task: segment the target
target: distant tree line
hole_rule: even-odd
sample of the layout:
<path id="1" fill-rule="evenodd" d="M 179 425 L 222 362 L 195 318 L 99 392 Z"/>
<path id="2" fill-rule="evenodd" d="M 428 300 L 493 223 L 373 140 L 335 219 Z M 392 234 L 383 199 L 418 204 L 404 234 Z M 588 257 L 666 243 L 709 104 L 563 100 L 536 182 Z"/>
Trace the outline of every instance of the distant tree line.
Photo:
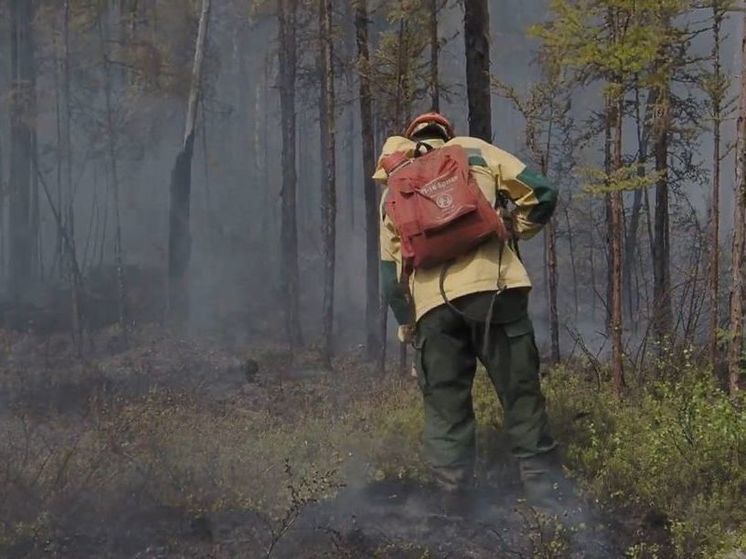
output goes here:
<path id="1" fill-rule="evenodd" d="M 490 25 L 501 5 L 483 0 L 257 0 L 140 2 L 136 0 L 4 0 L 0 5 L 6 56 L 2 57 L 0 112 L 8 124 L 0 145 L 0 267 L 13 313 L 35 298 L 36 286 L 62 282 L 67 286 L 69 329 L 81 355 L 91 315 L 90 278 L 106 262 L 114 269 L 118 326 L 125 344 L 133 321 L 128 238 L 138 235 L 138 220 L 129 213 L 149 209 L 148 199 L 136 187 L 132 170 L 167 152 L 170 171 L 146 184 L 161 206 L 165 290 L 164 319 L 177 328 L 190 324 L 195 289 L 194 246 L 207 254 L 199 263 L 252 262 L 232 274 L 274 287 L 279 327 L 293 353 L 317 340 L 323 362 L 332 365 L 345 274 L 339 273 L 351 246 L 358 250 L 366 284 L 360 290 L 366 357 L 383 369 L 386 361 L 386 315 L 378 280 L 378 187 L 370 180 L 378 147 L 419 111 L 437 109 L 462 113 L 470 134 L 490 141 L 504 114 L 492 114 L 496 97 L 507 99 L 519 117 L 521 156 L 560 186 L 562 202 L 544 235 L 539 284 L 545 296 L 552 362 L 557 362 L 578 350 L 594 357 L 580 323 L 604 323 L 610 374 L 619 395 L 632 375 L 655 369 L 656 356 L 693 345 L 733 392 L 741 387 L 744 367 L 743 318 L 746 187 L 746 86 L 743 70 L 746 42 L 727 33 L 745 6 L 735 0 L 550 0 L 549 11 L 533 7 L 534 27 L 514 31 L 529 34 L 537 47 L 530 85 L 491 63 L 490 54 L 503 44 Z M 442 53 L 459 40 L 464 75 L 456 75 Z M 739 42 L 739 72 L 729 74 L 723 53 Z M 245 214 L 247 229 L 237 233 L 230 226 Z M 723 212 L 733 211 L 732 230 L 723 228 Z M 242 206 L 249 190 L 254 207 Z M 705 192 L 705 212 L 696 197 Z"/>

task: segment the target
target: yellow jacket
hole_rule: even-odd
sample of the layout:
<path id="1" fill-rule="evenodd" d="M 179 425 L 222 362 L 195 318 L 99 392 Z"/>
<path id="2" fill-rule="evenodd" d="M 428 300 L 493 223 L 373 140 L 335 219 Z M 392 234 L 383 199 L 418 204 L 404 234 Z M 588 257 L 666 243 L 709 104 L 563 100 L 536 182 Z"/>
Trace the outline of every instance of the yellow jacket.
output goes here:
<path id="1" fill-rule="evenodd" d="M 469 137 L 457 137 L 445 143 L 441 140 L 426 140 L 435 149 L 447 145 L 460 145 L 466 150 L 473 175 L 486 198 L 494 205 L 498 194 L 513 204 L 512 217 L 514 232 L 519 239 L 528 239 L 537 233 L 550 218 L 556 205 L 557 193 L 542 175 L 531 171 L 516 157 L 480 139 Z M 532 286 L 526 269 L 509 243 L 501 248 L 501 242 L 496 238 L 481 245 L 473 251 L 464 255 L 449 265 L 443 283 L 446 297 L 450 300 L 473 293 Z M 382 287 L 399 323 L 408 324 L 420 319 L 425 313 L 445 303 L 440 288 L 442 266 L 416 270 L 410 279 L 410 291 L 414 304 L 414 316 L 397 289 L 402 264 L 399 237 L 393 223 L 385 213 L 385 204 L 381 203 L 380 236 Z M 394 135 L 385 142 L 373 178 L 386 185 L 386 175 L 381 166 L 382 157 L 398 151 L 407 152 L 411 156 L 416 144 L 409 139 Z M 387 197 L 384 190 L 383 201 Z"/>

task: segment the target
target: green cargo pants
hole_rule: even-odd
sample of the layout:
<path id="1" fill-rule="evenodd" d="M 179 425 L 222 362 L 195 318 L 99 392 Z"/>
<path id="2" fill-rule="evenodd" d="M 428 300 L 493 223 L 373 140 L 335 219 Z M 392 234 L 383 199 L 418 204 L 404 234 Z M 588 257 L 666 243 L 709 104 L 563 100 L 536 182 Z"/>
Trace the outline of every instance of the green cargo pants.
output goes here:
<path id="1" fill-rule="evenodd" d="M 521 459 L 552 450 L 556 445 L 549 432 L 544 398 L 540 388 L 538 351 L 535 344 L 532 324 L 527 313 L 528 291 L 524 289 L 510 289 L 495 297 L 490 327 L 485 323 L 494 293 L 479 293 L 459 298 L 452 302 L 459 312 L 445 304 L 430 311 L 418 321 L 415 342 L 418 379 L 423 394 L 425 419 L 424 438 L 425 454 L 438 480 L 447 487 L 453 488 L 468 483 L 473 476 L 476 447 L 475 434 L 476 427 L 472 401 L 472 388 L 478 359 L 482 362 L 496 390 L 504 411 L 504 424 L 513 455 Z"/>

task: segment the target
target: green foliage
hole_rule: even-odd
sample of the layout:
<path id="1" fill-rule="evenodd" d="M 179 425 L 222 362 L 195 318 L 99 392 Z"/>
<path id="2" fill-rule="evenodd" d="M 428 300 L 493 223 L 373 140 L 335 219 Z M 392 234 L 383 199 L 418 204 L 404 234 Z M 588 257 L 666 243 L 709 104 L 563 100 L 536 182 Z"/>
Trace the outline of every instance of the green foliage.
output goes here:
<path id="1" fill-rule="evenodd" d="M 391 131 L 397 133 L 411 116 L 415 103 L 426 95 L 429 85 L 429 68 L 424 56 L 429 43 L 427 4 L 422 0 L 409 0 L 388 3 L 383 6 L 386 19 L 390 27 L 379 34 L 377 46 L 371 54 L 370 71 L 374 89 L 373 96 L 377 103 L 378 112 Z"/>
<path id="2" fill-rule="evenodd" d="M 742 505 L 746 489 L 746 411 L 743 400 L 732 401 L 717 386 L 709 374 L 690 367 L 670 371 L 675 378 L 654 383 L 623 401 L 617 400 L 606 385 L 598 391 L 577 376 L 561 370 L 552 376 L 547 388 L 553 420 L 562 426 L 558 431 L 566 443 L 569 463 L 588 484 L 588 489 L 597 497 L 627 514 L 664 518 L 677 558 L 709 558 L 743 546 L 746 539 L 746 511 Z"/>
<path id="3" fill-rule="evenodd" d="M 662 174 L 658 172 L 653 172 L 640 176 L 639 169 L 637 164 L 623 166 L 615 170 L 608 174 L 601 169 L 591 167 L 583 170 L 585 182 L 584 191 L 590 194 L 596 195 L 605 194 L 616 191 L 632 191 L 646 188 L 655 184 Z"/>
<path id="4" fill-rule="evenodd" d="M 378 397 L 364 408 L 359 408 L 361 424 L 366 425 L 370 437 L 364 444 L 363 454 L 368 457 L 372 475 L 376 479 L 395 478 L 400 479 L 407 478 L 425 481 L 430 480 L 430 474 L 420 454 L 420 439 L 424 424 L 424 418 L 420 393 L 414 382 L 394 381 L 385 394 Z"/>
<path id="5" fill-rule="evenodd" d="M 545 51 L 562 65 L 576 70 L 581 81 L 613 76 L 617 79 L 638 74 L 650 67 L 668 37 L 663 22 L 667 14 L 680 9 L 686 3 L 678 0 L 659 1 L 651 0 L 552 0 L 549 7 L 554 17 L 548 24 L 531 28 L 530 32 L 542 40 Z"/>

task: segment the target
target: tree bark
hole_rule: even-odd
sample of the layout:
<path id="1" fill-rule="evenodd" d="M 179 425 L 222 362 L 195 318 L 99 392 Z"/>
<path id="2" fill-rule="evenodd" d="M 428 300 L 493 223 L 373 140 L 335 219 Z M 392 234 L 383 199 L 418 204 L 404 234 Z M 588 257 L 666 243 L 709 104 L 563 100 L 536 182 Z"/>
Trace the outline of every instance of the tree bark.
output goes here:
<path id="1" fill-rule="evenodd" d="M 353 102 L 355 95 L 354 66 L 350 65 L 345 72 L 345 79 L 346 99 L 344 104 L 346 116 L 346 174 L 345 178 L 346 186 L 346 195 L 348 199 L 348 207 L 346 211 L 349 219 L 350 230 L 354 231 L 356 226 L 357 196 L 357 181 L 355 175 L 357 154 L 355 142 L 356 134 L 355 112 L 356 108 Z M 351 61 L 355 60 L 356 39 L 355 16 L 355 5 L 351 2 L 344 2 L 344 32 L 345 58 Z"/>
<path id="2" fill-rule="evenodd" d="M 430 0 L 429 8 L 430 12 L 430 78 L 431 100 L 432 111 L 440 112 L 440 95 L 439 72 L 439 56 L 440 46 L 438 28 L 438 4 L 439 0 Z"/>
<path id="3" fill-rule="evenodd" d="M 659 177 L 656 183 L 655 194 L 654 245 L 655 251 L 653 255 L 653 296 L 654 302 L 653 329 L 654 337 L 660 350 L 662 345 L 671 334 L 672 320 L 670 270 L 670 246 L 668 164 L 670 115 L 668 84 L 666 84 L 657 95 L 655 108 L 656 130 L 656 138 L 654 147 L 655 167 Z"/>
<path id="4" fill-rule="evenodd" d="M 336 173 L 335 150 L 335 103 L 332 24 L 333 13 L 331 0 L 319 0 L 319 17 L 321 41 L 321 97 L 320 102 L 321 114 L 320 125 L 321 129 L 322 193 L 322 238 L 323 244 L 324 278 L 322 339 L 322 358 L 326 365 L 330 367 L 333 350 L 333 333 L 334 311 L 336 219 Z"/>
<path id="5" fill-rule="evenodd" d="M 720 57 L 721 37 L 721 30 L 723 15 L 717 2 L 713 2 L 713 79 L 716 84 L 716 88 L 711 94 L 713 117 L 713 153 L 711 195 L 709 217 L 709 251 L 708 280 L 709 326 L 708 347 L 709 357 L 713 368 L 717 370 L 718 356 L 717 344 L 720 325 L 719 310 L 720 248 L 719 244 L 720 232 L 720 199 L 722 104 L 723 98 L 720 87 L 723 77 Z"/>
<path id="6" fill-rule="evenodd" d="M 112 78 L 107 45 L 110 41 L 104 34 L 104 22 L 99 18 L 99 36 L 101 44 L 102 62 L 104 73 L 104 93 L 106 114 L 107 136 L 107 147 L 110 169 L 110 177 L 113 195 L 114 213 L 114 254 L 117 282 L 118 310 L 119 324 L 125 346 L 128 345 L 128 316 L 125 277 L 122 238 L 120 203 L 120 189 L 116 143 L 116 134 L 114 128 L 112 96 Z M 72 189 L 68 193 L 68 228 L 74 240 L 74 228 L 72 194 Z"/>
<path id="7" fill-rule="evenodd" d="M 560 362 L 561 358 L 559 334 L 558 302 L 558 278 L 556 240 L 557 236 L 556 231 L 556 225 L 554 219 L 550 219 L 546 227 L 546 252 L 548 276 L 549 311 L 550 325 L 551 349 L 551 355 L 552 363 L 556 364 Z"/>
<path id="8" fill-rule="evenodd" d="M 746 244 L 746 31 L 744 31 L 741 48 L 741 76 L 738 119 L 737 124 L 737 139 L 736 194 L 734 202 L 734 223 L 732 247 L 732 260 L 731 269 L 732 283 L 730 301 L 730 319 L 728 357 L 728 384 L 730 392 L 734 394 L 742 388 L 744 368 L 744 298 L 745 277 L 746 273 L 744 248 Z M 744 14 L 742 30 L 746 30 L 746 16 Z"/>
<path id="9" fill-rule="evenodd" d="M 624 282 L 628 301 L 629 317 L 635 330 L 639 321 L 636 318 L 635 311 L 639 312 L 640 298 L 639 290 L 634 289 L 632 277 L 638 259 L 640 219 L 643 206 L 643 190 L 638 188 L 634 193 L 631 214 L 625 242 L 624 273 Z M 635 87 L 635 115 L 638 145 L 637 168 L 637 177 L 644 177 L 646 173 L 646 166 L 648 154 L 648 127 L 646 123 L 653 95 L 649 95 L 646 105 L 645 116 L 641 117 L 640 110 L 639 87 Z"/>
<path id="10" fill-rule="evenodd" d="M 25 295 L 33 278 L 33 263 L 32 259 L 34 234 L 31 219 L 31 201 L 33 154 L 33 131 L 36 120 L 35 110 L 36 100 L 35 86 L 36 79 L 32 22 L 34 14 L 33 2 L 29 0 L 10 0 L 11 65 L 10 124 L 11 128 L 9 192 L 9 291 L 12 298 L 16 301 Z"/>
<path id="11" fill-rule="evenodd" d="M 480 138 L 488 142 L 492 142 L 491 109 L 490 65 L 490 40 L 488 0 L 465 0 L 464 29 L 465 33 L 466 71 L 467 90 L 469 113 L 469 136 Z"/>
<path id="12" fill-rule="evenodd" d="M 190 218 L 191 186 L 191 168 L 194 146 L 196 119 L 202 85 L 203 66 L 211 5 L 211 0 L 202 0 L 201 10 L 192 71 L 192 78 L 187 108 L 183 141 L 181 149 L 177 156 L 171 173 L 169 227 L 169 274 L 168 309 L 171 320 L 177 324 L 185 324 L 189 318 L 188 283 L 188 269 L 191 255 Z"/>
<path id="13" fill-rule="evenodd" d="M 622 288 L 623 266 L 622 258 L 623 230 L 623 207 L 621 191 L 615 189 L 610 193 L 609 207 L 610 219 L 609 228 L 610 244 L 609 249 L 610 281 L 609 292 L 610 326 L 609 330 L 612 338 L 612 376 L 613 388 L 618 397 L 622 394 L 624 383 L 623 360 L 623 344 L 622 335 L 623 331 Z M 614 131 L 614 136 L 612 154 L 612 169 L 617 170 L 622 167 L 623 98 L 609 102 L 609 111 Z"/>
<path id="14" fill-rule="evenodd" d="M 280 75 L 280 94 L 282 129 L 282 173 L 281 214 L 281 239 L 282 253 L 281 278 L 285 301 L 285 333 L 292 353 L 303 345 L 302 329 L 300 324 L 297 213 L 296 205 L 297 197 L 296 144 L 296 102 L 297 44 L 296 32 L 297 0 L 279 0 L 279 22 L 280 46 L 279 53 Z"/>
<path id="15" fill-rule="evenodd" d="M 612 326 L 612 295 L 613 285 L 612 246 L 615 232 L 613 224 L 612 211 L 612 197 L 611 193 L 606 193 L 604 199 L 604 204 L 606 223 L 606 244 L 607 248 L 606 255 L 606 281 L 605 318 L 606 333 L 611 336 L 613 331 Z M 612 102 L 607 100 L 604 128 L 604 169 L 607 176 L 610 176 L 613 170 L 613 143 L 612 136 L 615 116 Z"/>
<path id="16" fill-rule="evenodd" d="M 361 121 L 362 152 L 364 175 L 365 220 L 366 234 L 366 326 L 367 356 L 369 360 L 373 360 L 382 353 L 382 341 L 379 334 L 380 314 L 381 316 L 379 285 L 379 198 L 377 185 L 372 178 L 376 166 L 370 74 L 370 63 L 368 39 L 368 23 L 367 0 L 358 0 L 355 13 L 355 18 L 359 73 L 359 97 Z"/>
<path id="17" fill-rule="evenodd" d="M 547 224 L 545 230 L 545 267 L 550 324 L 551 358 L 553 364 L 559 363 L 561 358 L 559 339 L 559 325 L 557 300 L 558 292 L 558 281 L 556 239 L 556 225 L 553 217 Z M 550 123 L 547 140 L 546 152 L 541 158 L 541 171 L 544 176 L 548 176 L 549 170 L 549 159 L 552 141 L 552 128 Z"/>
<path id="18" fill-rule="evenodd" d="M 5 274 L 7 273 L 6 262 L 6 253 L 5 249 L 6 241 L 5 218 L 5 202 L 7 190 L 6 191 L 7 186 L 4 179 L 5 175 L 2 145 L 2 141 L 0 141 L 0 282 L 5 280 Z"/>

